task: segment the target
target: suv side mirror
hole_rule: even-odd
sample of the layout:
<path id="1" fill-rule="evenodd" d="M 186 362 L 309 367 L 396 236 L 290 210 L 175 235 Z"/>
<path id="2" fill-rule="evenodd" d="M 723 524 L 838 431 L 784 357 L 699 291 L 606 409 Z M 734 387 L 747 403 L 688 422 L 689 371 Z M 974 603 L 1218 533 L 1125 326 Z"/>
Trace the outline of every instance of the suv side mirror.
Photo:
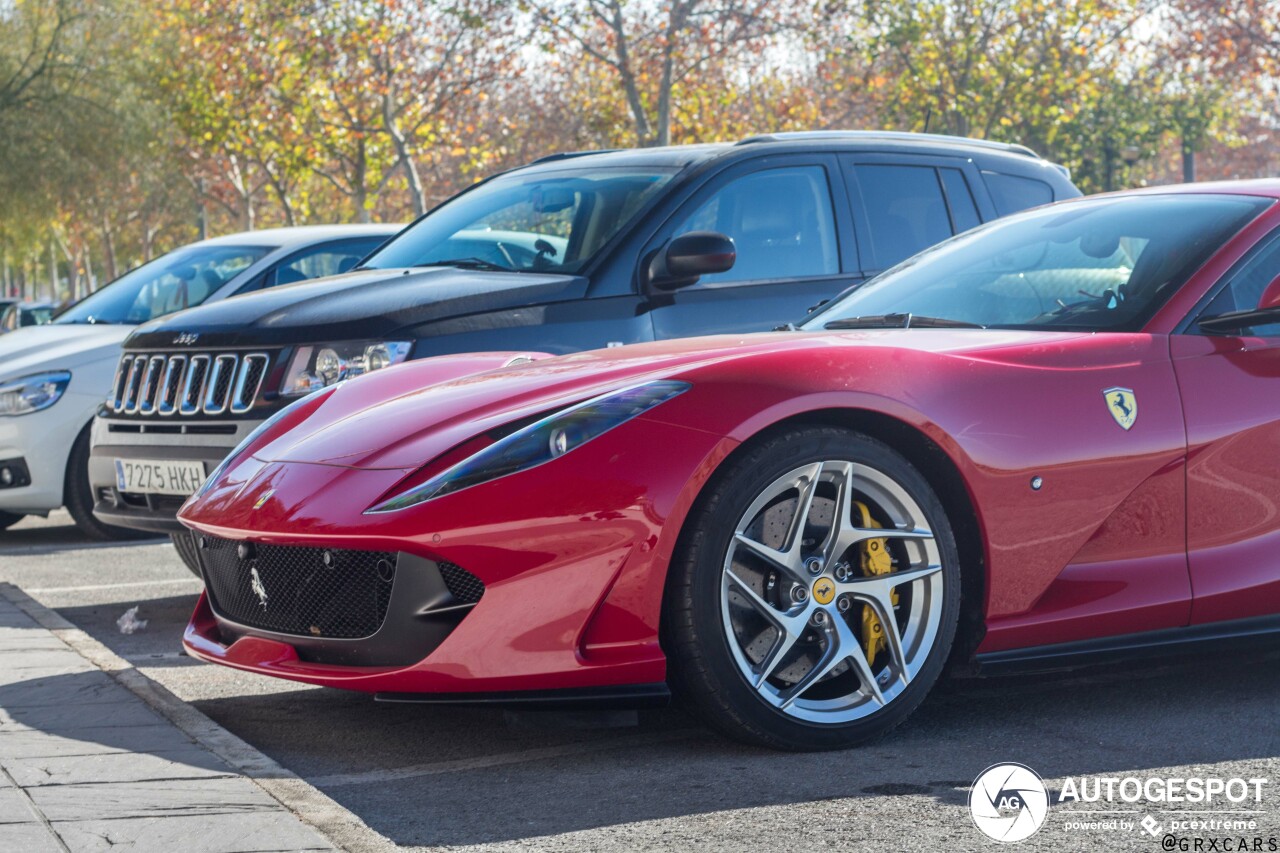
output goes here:
<path id="1" fill-rule="evenodd" d="M 701 276 L 723 272 L 732 268 L 736 260 L 736 248 L 731 238 L 718 232 L 696 231 L 678 236 L 655 255 L 649 266 L 648 277 L 649 284 L 656 289 L 666 291 L 676 290 L 696 283 Z"/>

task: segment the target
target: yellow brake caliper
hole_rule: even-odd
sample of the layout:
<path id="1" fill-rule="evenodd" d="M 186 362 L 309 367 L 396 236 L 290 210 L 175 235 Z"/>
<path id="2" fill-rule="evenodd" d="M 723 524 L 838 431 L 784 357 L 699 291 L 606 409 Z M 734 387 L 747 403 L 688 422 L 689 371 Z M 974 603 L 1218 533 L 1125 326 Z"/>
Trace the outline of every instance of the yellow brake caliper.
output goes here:
<path id="1" fill-rule="evenodd" d="M 860 566 L 863 576 L 883 575 L 892 572 L 892 559 L 887 549 L 887 539 L 870 539 L 863 542 L 860 549 Z M 862 637 L 868 665 L 874 665 L 877 654 L 885 649 L 887 642 L 882 624 L 872 608 L 864 606 L 862 616 Z M 860 521 L 860 526 L 865 529 L 877 529 L 883 527 L 872 518 L 868 507 L 860 502 L 854 502 L 853 509 Z M 898 605 L 898 594 L 895 589 L 891 594 L 892 605 Z"/>

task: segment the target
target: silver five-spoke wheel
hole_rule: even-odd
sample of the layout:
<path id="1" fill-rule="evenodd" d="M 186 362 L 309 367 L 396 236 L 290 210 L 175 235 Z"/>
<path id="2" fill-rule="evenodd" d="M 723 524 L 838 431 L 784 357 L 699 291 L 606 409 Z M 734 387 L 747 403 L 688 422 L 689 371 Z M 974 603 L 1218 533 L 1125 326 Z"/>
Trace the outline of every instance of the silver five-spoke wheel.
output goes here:
<path id="1" fill-rule="evenodd" d="M 943 616 L 944 576 L 938 545 L 923 510 L 900 483 L 871 465 L 836 459 L 801 465 L 774 479 L 748 506 L 736 526 L 723 561 L 721 584 L 722 622 L 729 650 L 743 678 L 765 701 L 787 715 L 811 723 L 838 724 L 858 720 L 888 705 L 909 686 L 934 648 Z"/>

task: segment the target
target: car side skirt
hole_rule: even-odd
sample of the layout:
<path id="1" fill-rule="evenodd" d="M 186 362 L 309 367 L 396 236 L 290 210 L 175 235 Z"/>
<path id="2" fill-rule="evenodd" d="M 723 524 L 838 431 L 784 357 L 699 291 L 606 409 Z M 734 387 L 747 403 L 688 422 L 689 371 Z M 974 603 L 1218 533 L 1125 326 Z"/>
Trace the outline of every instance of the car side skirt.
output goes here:
<path id="1" fill-rule="evenodd" d="M 1183 654 L 1201 654 L 1226 648 L 1263 649 L 1280 646 L 1280 614 L 1259 617 L 1151 631 L 1146 632 L 979 654 L 975 658 L 977 674 L 982 676 L 1075 669 L 1118 662 Z M 1211 650 L 1202 647 L 1209 643 L 1215 644 Z"/>

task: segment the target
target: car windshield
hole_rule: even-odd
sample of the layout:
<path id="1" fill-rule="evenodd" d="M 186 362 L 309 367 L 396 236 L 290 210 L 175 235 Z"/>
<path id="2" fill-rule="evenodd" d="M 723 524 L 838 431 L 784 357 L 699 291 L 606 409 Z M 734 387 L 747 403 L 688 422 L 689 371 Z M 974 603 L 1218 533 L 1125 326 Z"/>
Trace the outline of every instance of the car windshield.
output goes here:
<path id="1" fill-rule="evenodd" d="M 176 250 L 131 271 L 89 296 L 58 316 L 54 323 L 76 323 L 139 324 L 199 304 L 274 248 L 269 246 L 223 246 L 195 245 Z"/>
<path id="2" fill-rule="evenodd" d="M 477 269 L 577 273 L 649 204 L 669 181 L 675 170 L 594 169 L 522 172 L 501 176 L 461 195 L 420 220 L 365 261 L 363 268 L 388 269 L 440 265 Z"/>
<path id="3" fill-rule="evenodd" d="M 944 327 L 969 326 L 1054 330 L 1137 331 L 1215 251 L 1271 203 L 1269 199 L 1225 195 L 1171 194 L 1103 198 L 1048 207 L 1001 219 L 917 255 L 830 304 L 803 324 L 804 330 L 900 325 Z"/>

